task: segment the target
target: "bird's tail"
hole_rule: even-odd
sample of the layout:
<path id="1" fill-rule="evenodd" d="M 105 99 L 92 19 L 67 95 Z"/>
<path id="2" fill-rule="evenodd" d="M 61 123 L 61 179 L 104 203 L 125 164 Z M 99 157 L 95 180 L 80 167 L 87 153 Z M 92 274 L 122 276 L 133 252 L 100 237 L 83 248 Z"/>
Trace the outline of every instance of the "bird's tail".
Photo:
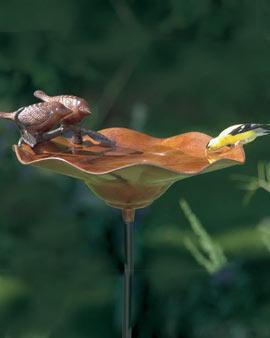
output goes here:
<path id="1" fill-rule="evenodd" d="M 257 124 L 257 127 L 255 128 L 260 135 L 265 135 L 270 134 L 270 124 Z"/>
<path id="2" fill-rule="evenodd" d="M 32 94 L 36 97 L 42 100 L 42 101 L 49 102 L 51 99 L 51 97 L 47 95 L 44 91 L 40 90 L 37 90 Z"/>
<path id="3" fill-rule="evenodd" d="M 15 118 L 16 113 L 14 112 L 0 112 L 0 119 L 3 119 L 14 120 Z"/>

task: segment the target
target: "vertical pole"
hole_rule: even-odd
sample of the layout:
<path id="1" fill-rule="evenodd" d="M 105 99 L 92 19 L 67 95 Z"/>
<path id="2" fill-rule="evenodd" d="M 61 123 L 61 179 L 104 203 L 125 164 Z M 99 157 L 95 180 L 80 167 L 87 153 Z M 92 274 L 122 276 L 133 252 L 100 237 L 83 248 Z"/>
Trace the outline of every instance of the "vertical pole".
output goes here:
<path id="1" fill-rule="evenodd" d="M 132 329 L 131 318 L 132 312 L 132 285 L 134 270 L 134 254 L 133 249 L 134 225 L 135 209 L 123 209 L 122 214 L 123 219 L 124 223 L 124 232 L 125 234 L 124 238 L 125 253 L 124 272 L 123 281 L 124 285 L 123 290 L 123 297 L 122 320 L 122 338 L 132 338 Z"/>

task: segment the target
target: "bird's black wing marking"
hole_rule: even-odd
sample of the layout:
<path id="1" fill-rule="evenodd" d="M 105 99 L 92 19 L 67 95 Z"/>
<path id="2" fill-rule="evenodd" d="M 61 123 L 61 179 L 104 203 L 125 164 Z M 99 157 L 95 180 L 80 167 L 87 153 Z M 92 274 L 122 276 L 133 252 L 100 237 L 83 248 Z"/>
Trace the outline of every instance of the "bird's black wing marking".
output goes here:
<path id="1" fill-rule="evenodd" d="M 232 135 L 236 135 L 243 132 L 250 130 L 250 125 L 252 124 L 243 124 L 239 126 L 234 129 L 229 133 Z"/>
<path id="2" fill-rule="evenodd" d="M 233 130 L 232 130 L 230 134 L 232 135 L 236 135 L 240 133 L 243 133 L 248 131 L 253 130 L 260 128 L 265 128 L 266 125 L 264 124 L 248 123 L 247 123 L 239 126 Z"/>

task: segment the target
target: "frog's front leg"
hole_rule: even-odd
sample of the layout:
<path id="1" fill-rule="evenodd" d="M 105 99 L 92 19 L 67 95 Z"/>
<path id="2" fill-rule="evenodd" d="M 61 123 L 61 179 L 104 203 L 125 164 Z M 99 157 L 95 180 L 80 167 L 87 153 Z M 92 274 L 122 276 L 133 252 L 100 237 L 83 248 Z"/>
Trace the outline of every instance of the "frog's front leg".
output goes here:
<path id="1" fill-rule="evenodd" d="M 98 132 L 90 130 L 84 129 L 86 128 L 81 128 L 81 133 L 89 136 L 94 140 L 100 143 L 105 146 L 114 147 L 115 145 L 115 141 L 111 140 L 105 136 Z"/>
<path id="2" fill-rule="evenodd" d="M 61 136 L 64 134 L 65 130 L 66 129 L 62 126 L 61 126 L 57 128 L 49 131 L 47 132 L 40 133 L 37 137 L 37 141 L 38 143 L 48 141 L 56 137 Z"/>

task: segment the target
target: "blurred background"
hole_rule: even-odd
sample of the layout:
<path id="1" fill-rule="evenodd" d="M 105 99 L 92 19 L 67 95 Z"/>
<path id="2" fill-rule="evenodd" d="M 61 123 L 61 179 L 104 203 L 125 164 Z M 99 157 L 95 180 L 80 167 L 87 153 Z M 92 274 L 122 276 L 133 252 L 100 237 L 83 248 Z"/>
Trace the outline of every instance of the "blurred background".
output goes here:
<path id="1" fill-rule="evenodd" d="M 97 130 L 108 127 L 129 127 L 159 137 L 166 137 L 188 131 L 201 131 L 214 136 L 230 125 L 245 122 L 270 122 L 270 5 L 268 1 L 228 0 L 94 0 L 22 1 L 10 0 L 0 3 L 0 110 L 9 111 L 38 101 L 31 95 L 35 89 L 42 89 L 50 94 L 72 94 L 84 97 L 90 102 L 93 114 L 83 125 Z M 245 165 L 203 175 L 179 182 L 151 206 L 138 212 L 136 222 L 136 272 L 134 316 L 134 338 L 262 338 L 270 336 L 270 254 L 266 239 L 262 237 L 261 225 L 267 233 L 270 225 L 270 194 L 260 189 L 247 205 L 243 203 L 245 194 L 234 175 L 257 175 L 257 163 L 270 161 L 270 137 L 264 137 L 246 147 L 247 161 Z M 11 146 L 18 141 L 19 133 L 12 123 L 0 120 L 0 195 L 0 338 L 93 338 L 120 337 L 121 313 L 122 226 L 120 211 L 111 209 L 99 200 L 80 181 L 30 167 L 24 167 L 17 162 Z M 229 263 L 210 273 L 199 264 L 185 245 L 183 239 L 187 236 L 196 236 L 179 205 L 180 198 L 185 198 L 213 240 L 221 246 Z"/>

